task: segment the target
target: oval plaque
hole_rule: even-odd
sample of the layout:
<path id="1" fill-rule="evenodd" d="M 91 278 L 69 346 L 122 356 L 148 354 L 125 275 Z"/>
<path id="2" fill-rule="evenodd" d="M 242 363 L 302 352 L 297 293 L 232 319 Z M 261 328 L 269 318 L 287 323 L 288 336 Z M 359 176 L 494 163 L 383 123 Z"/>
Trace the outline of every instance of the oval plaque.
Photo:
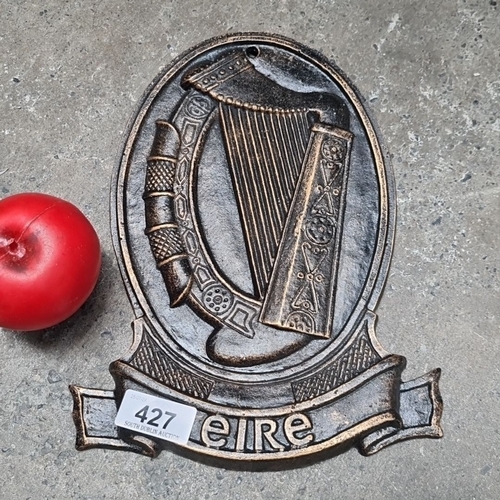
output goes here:
<path id="1" fill-rule="evenodd" d="M 416 436 L 441 436 L 438 370 L 409 383 L 400 383 L 405 358 L 385 352 L 375 339 L 373 312 L 387 274 L 394 231 L 394 181 L 386 164 L 373 126 L 359 96 L 342 72 L 318 53 L 286 38 L 261 34 L 236 34 L 204 42 L 176 60 L 149 88 L 132 124 L 114 180 L 112 205 L 115 245 L 136 317 L 134 343 L 129 354 L 111 366 L 117 389 L 113 392 L 73 388 L 79 448 L 102 446 L 130 449 L 152 455 L 172 445 L 159 434 L 157 439 L 144 407 L 113 428 L 114 415 L 128 389 L 197 409 L 187 442 L 177 448 L 223 459 L 266 461 L 295 458 L 357 444 L 363 453 L 370 454 L 393 442 Z M 90 415 L 84 407 L 107 405 L 94 427 L 108 428 L 108 434 L 88 435 Z"/>

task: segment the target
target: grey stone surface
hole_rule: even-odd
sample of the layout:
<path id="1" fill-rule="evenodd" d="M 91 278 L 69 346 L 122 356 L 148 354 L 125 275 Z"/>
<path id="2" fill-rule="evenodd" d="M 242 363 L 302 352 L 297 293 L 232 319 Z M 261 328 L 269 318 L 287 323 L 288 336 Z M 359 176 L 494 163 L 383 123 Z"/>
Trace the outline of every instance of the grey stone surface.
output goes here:
<path id="1" fill-rule="evenodd" d="M 11 499 L 217 498 L 222 499 L 500 499 L 499 445 L 500 381 L 499 235 L 500 61 L 500 5 L 495 1 L 394 1 L 348 2 L 344 0 L 220 1 L 21 1 L 0 1 L 0 196 L 35 190 L 60 196 L 78 205 L 91 220 L 101 238 L 105 261 L 97 289 L 83 309 L 62 325 L 33 336 L 0 330 L 0 498 Z M 354 450 L 315 465 L 291 471 L 252 473 L 218 469 L 166 453 L 153 460 L 127 453 L 98 450 L 75 452 L 69 383 L 112 388 L 107 364 L 123 355 L 131 343 L 132 311 L 124 291 L 110 239 L 108 200 L 110 178 L 120 152 L 124 130 L 145 88 L 164 65 L 193 45 L 209 37 L 236 31 L 277 32 L 313 47 L 338 63 L 366 98 L 392 159 L 398 189 L 398 216 L 394 259 L 379 309 L 378 335 L 385 349 L 408 357 L 407 379 L 441 365 L 445 438 L 439 441 L 419 440 L 394 446 L 366 459 Z"/>

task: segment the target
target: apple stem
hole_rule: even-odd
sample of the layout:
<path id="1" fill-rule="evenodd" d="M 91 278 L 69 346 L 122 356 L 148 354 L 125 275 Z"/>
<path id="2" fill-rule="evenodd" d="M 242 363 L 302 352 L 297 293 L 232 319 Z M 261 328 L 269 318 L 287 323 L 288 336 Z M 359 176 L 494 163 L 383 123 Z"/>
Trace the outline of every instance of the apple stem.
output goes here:
<path id="1" fill-rule="evenodd" d="M 0 250 L 3 250 L 1 257 L 3 257 L 8 254 L 19 259 L 23 257 L 26 252 L 26 248 L 21 244 L 13 238 L 8 239 L 0 238 Z"/>

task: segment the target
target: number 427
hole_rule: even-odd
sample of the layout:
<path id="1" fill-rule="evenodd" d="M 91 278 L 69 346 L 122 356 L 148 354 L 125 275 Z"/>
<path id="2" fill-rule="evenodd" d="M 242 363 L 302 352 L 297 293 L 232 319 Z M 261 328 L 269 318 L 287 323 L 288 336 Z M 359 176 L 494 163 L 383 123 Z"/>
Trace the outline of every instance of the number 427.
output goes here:
<path id="1" fill-rule="evenodd" d="M 157 421 L 161 419 L 164 415 L 167 417 L 161 429 L 166 429 L 170 422 L 178 415 L 167 411 L 164 411 L 159 408 L 152 408 L 151 411 L 148 404 L 141 409 L 135 413 L 135 417 L 139 419 L 143 423 L 146 421 L 147 424 L 155 427 L 159 427 L 159 423 Z M 148 412 L 154 415 L 153 417 L 148 420 Z"/>

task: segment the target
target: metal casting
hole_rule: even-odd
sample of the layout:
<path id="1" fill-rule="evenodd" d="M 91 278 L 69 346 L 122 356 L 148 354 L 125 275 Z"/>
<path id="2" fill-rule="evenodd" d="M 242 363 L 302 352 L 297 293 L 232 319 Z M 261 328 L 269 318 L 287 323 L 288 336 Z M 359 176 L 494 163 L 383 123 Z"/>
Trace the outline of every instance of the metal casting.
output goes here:
<path id="1" fill-rule="evenodd" d="M 207 41 L 180 57 L 151 85 L 131 125 L 113 187 L 112 213 L 115 247 L 134 312 L 134 341 L 129 353 L 110 367 L 116 386 L 113 392 L 72 386 L 78 449 L 102 447 L 130 450 L 154 457 L 164 448 L 202 457 L 232 461 L 269 462 L 334 454 L 354 444 L 364 454 L 371 454 L 392 443 L 415 437 L 441 437 L 442 402 L 438 390 L 439 368 L 411 382 L 401 382 L 406 358 L 386 352 L 376 340 L 374 310 L 385 280 L 391 255 L 395 221 L 394 182 L 372 124 L 358 92 L 338 68 L 317 53 L 289 39 L 262 34 L 236 34 Z M 174 444 L 161 434 L 144 433 L 149 405 L 134 414 L 138 427 L 116 427 L 115 418 L 127 389 L 197 409 L 187 444 Z"/>

